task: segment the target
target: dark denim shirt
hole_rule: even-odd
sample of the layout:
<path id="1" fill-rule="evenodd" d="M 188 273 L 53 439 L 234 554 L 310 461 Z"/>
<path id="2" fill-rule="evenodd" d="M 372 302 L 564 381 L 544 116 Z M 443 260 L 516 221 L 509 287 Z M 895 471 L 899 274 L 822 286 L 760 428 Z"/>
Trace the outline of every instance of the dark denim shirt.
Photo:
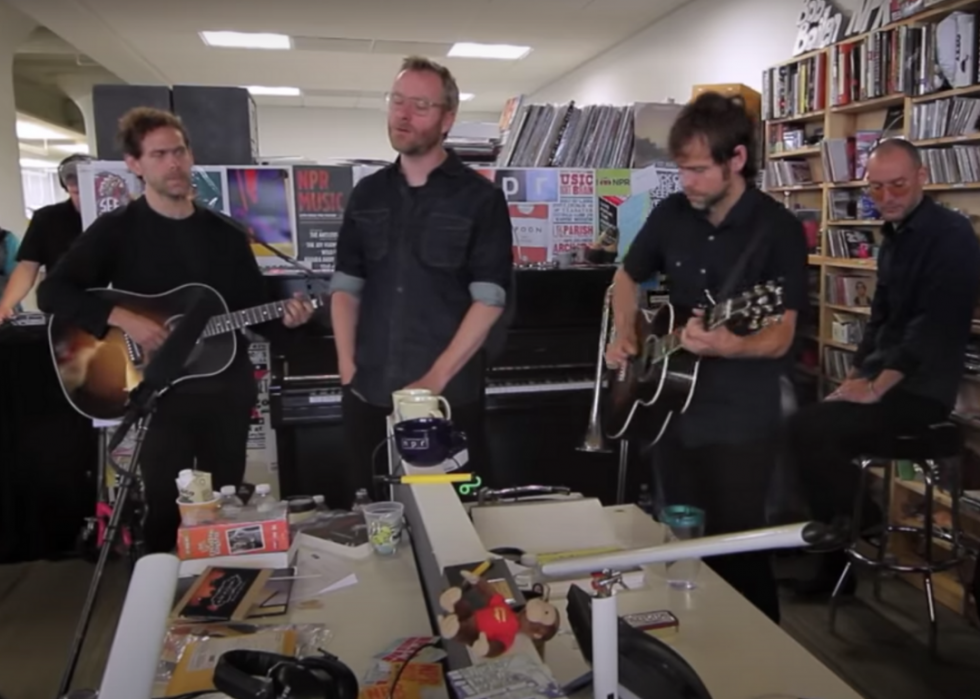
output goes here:
<path id="1" fill-rule="evenodd" d="M 761 282 L 779 281 L 783 288 L 783 308 L 803 312 L 807 304 L 807 248 L 802 224 L 789 210 L 760 190 L 749 187 L 718 227 L 712 224 L 705 213 L 692 207 L 683 193 L 673 194 L 657 205 L 630 246 L 623 263 L 624 271 L 638 284 L 658 273 L 664 274 L 671 304 L 684 313 L 706 302 L 706 291 L 717 301 L 730 272 L 759 229 L 763 237 L 744 267 L 741 279 L 736 280 L 735 294 Z M 701 360 L 693 399 L 686 412 L 671 419 L 670 428 L 678 430 L 682 442 L 690 448 L 720 443 L 737 444 L 769 437 L 777 428 L 781 415 L 780 378 L 791 358 L 786 356 L 779 358 L 727 358 L 705 357 Z"/>
<path id="2" fill-rule="evenodd" d="M 397 162 L 359 181 L 349 199 L 338 240 L 336 264 L 330 292 L 346 292 L 361 300 L 355 340 L 356 373 L 351 388 L 371 405 L 390 406 L 391 393 L 423 377 L 450 344 L 473 301 L 504 308 L 512 281 L 512 229 L 507 203 L 501 190 L 450 152 L 448 158 L 430 174 L 425 186 L 409 187 Z M 451 404 L 468 404 L 483 398 L 485 357 L 479 351 L 446 386 L 443 394 Z"/>
<path id="3" fill-rule="evenodd" d="M 964 369 L 964 357 L 971 330 L 971 323 L 980 287 L 980 246 L 968 218 L 925 198 L 906 220 L 897 226 L 886 224 L 882 227 L 884 240 L 878 256 L 878 272 L 870 319 L 854 360 L 862 375 L 872 378 L 887 368 L 899 371 L 905 376 L 895 389 L 938 401 L 948 410 L 953 409 Z"/>

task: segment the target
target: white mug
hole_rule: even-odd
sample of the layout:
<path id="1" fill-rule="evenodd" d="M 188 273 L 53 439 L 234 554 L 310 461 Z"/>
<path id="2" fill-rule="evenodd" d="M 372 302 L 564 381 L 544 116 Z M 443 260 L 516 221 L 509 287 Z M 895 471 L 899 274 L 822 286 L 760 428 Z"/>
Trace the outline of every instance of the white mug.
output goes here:
<path id="1" fill-rule="evenodd" d="M 433 395 L 429 389 L 403 389 L 392 394 L 395 416 L 398 421 L 426 417 L 440 417 L 451 418 L 451 410 L 448 402 L 444 397 Z"/>

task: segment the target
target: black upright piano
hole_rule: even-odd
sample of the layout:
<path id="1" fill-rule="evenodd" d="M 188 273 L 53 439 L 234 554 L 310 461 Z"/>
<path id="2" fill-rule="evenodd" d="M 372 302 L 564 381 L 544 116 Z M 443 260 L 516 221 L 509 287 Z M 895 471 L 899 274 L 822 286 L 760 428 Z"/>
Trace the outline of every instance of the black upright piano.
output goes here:
<path id="1" fill-rule="evenodd" d="M 521 269 L 516 271 L 516 313 L 502 351 L 487 371 L 487 430 L 495 484 L 509 486 L 534 485 L 561 485 L 612 504 L 616 497 L 618 457 L 613 443 L 610 453 L 587 453 L 576 450 L 585 436 L 593 394 L 603 302 L 614 271 L 610 266 L 562 269 Z M 315 494 L 323 491 L 323 473 L 344 456 L 340 409 L 340 386 L 329 313 L 318 314 L 300 342 L 281 352 L 274 347 L 270 399 L 271 420 L 277 432 L 280 484 L 284 495 Z M 641 468 L 632 467 L 627 493 L 634 492 L 638 483 L 647 479 Z M 284 296 L 294 290 L 300 281 L 271 278 L 270 283 L 292 285 L 273 292 Z"/>

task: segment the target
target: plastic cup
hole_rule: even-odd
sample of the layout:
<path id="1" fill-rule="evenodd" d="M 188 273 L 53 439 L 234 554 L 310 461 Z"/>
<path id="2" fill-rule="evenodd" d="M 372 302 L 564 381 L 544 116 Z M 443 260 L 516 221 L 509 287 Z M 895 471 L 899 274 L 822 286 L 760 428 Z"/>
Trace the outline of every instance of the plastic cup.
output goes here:
<path id="1" fill-rule="evenodd" d="M 674 505 L 666 507 L 661 511 L 659 521 L 667 527 L 667 542 L 681 541 L 704 537 L 705 512 L 695 507 L 684 505 Z M 696 588 L 696 580 L 702 561 L 698 558 L 689 558 L 665 563 L 667 581 L 669 586 L 680 589 L 689 590 Z"/>
<path id="2" fill-rule="evenodd" d="M 389 556 L 395 554 L 400 541 L 403 525 L 404 506 L 401 502 L 383 501 L 365 505 L 362 510 L 368 530 L 368 536 L 376 555 Z"/>
<path id="3" fill-rule="evenodd" d="M 186 527 L 191 527 L 214 523 L 218 521 L 220 514 L 219 500 L 216 498 L 211 500 L 199 503 L 191 503 L 182 501 L 178 498 L 177 503 L 181 518 L 182 525 Z"/>

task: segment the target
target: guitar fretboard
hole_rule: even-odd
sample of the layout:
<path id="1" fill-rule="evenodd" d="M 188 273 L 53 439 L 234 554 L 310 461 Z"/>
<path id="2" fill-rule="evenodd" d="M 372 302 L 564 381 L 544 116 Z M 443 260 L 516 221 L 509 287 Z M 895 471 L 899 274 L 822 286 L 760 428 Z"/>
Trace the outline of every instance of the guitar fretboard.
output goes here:
<path id="1" fill-rule="evenodd" d="M 203 339 L 217 335 L 230 332 L 254 325 L 281 318 L 285 315 L 285 301 L 281 300 L 213 317 L 209 321 L 202 335 Z"/>

